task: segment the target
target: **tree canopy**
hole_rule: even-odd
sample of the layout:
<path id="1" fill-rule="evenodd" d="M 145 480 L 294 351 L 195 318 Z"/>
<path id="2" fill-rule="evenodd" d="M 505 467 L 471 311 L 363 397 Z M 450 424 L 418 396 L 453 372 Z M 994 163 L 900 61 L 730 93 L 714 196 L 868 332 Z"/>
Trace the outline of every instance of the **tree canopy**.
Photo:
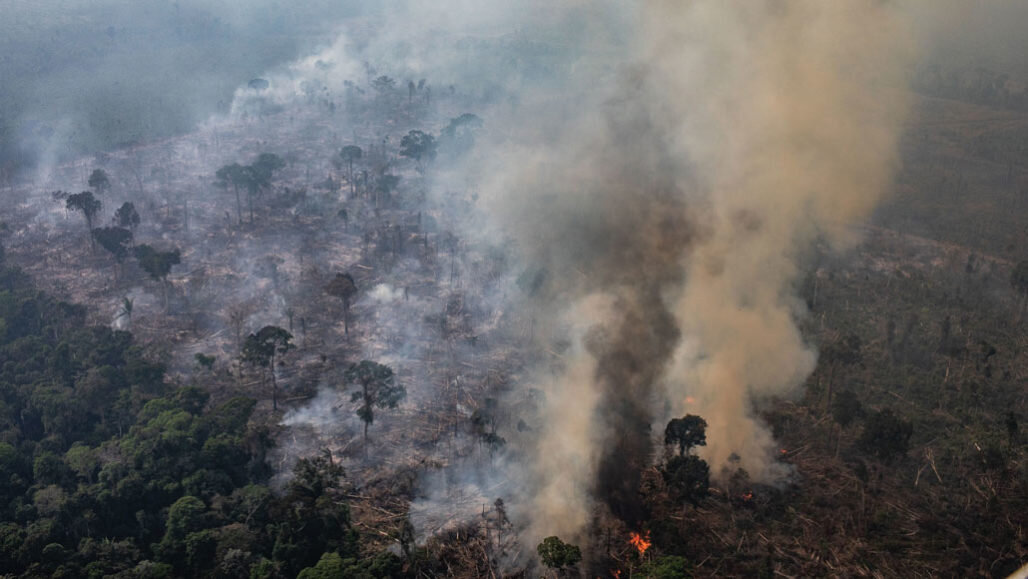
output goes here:
<path id="1" fill-rule="evenodd" d="M 387 366 L 368 360 L 364 360 L 356 364 L 351 365 L 344 374 L 344 378 L 348 383 L 360 385 L 360 390 L 352 394 L 352 401 L 361 403 L 356 413 L 364 423 L 364 437 L 367 438 L 368 426 L 374 422 L 374 408 L 396 408 L 401 401 L 406 397 L 406 388 L 397 384 L 393 370 Z"/>

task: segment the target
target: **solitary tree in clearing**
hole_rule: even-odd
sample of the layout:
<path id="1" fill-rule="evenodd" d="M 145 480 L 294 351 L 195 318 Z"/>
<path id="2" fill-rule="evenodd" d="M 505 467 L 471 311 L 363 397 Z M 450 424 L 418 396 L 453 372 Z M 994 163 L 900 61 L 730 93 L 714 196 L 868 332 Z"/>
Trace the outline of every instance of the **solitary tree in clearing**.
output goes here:
<path id="1" fill-rule="evenodd" d="M 362 158 L 363 152 L 361 148 L 355 145 L 349 145 L 342 148 L 339 154 L 333 159 L 333 163 L 337 168 L 341 168 L 343 163 L 346 163 L 348 167 L 348 177 L 351 187 L 351 195 L 355 195 L 355 184 L 353 172 L 353 167 L 354 161 Z"/>
<path id="2" fill-rule="evenodd" d="M 243 346 L 241 357 L 242 361 L 266 370 L 265 374 L 270 373 L 272 388 L 273 409 L 277 410 L 277 383 L 275 375 L 275 365 L 276 355 L 285 354 L 294 347 L 291 342 L 293 335 L 286 330 L 276 326 L 269 325 L 264 327 L 255 334 L 250 334 L 246 339 Z"/>
<path id="3" fill-rule="evenodd" d="M 344 374 L 344 378 L 347 382 L 359 385 L 361 389 L 352 394 L 352 401 L 361 403 L 357 410 L 357 415 L 364 423 L 364 439 L 367 440 L 368 426 L 374 422 L 374 408 L 395 408 L 406 397 L 406 390 L 403 386 L 396 384 L 395 376 L 392 369 L 384 365 L 368 360 L 364 360 L 359 363 L 350 366 Z"/>
<path id="4" fill-rule="evenodd" d="M 140 217 L 133 203 L 129 202 L 124 202 L 116 211 L 114 217 L 116 224 L 123 228 L 127 228 L 134 231 L 141 221 Z"/>
<path id="5" fill-rule="evenodd" d="M 216 177 L 215 186 L 226 190 L 230 185 L 234 191 L 237 203 L 237 211 L 238 221 L 241 226 L 242 222 L 240 186 L 245 186 L 246 180 L 244 167 L 238 163 L 223 166 L 214 173 Z"/>
<path id="6" fill-rule="evenodd" d="M 684 456 L 695 446 L 702 446 L 706 445 L 705 429 L 707 424 L 703 418 L 688 413 L 685 417 L 673 419 L 667 424 L 665 431 L 665 445 L 677 445 L 679 450 L 679 456 Z"/>
<path id="7" fill-rule="evenodd" d="M 93 220 L 102 207 L 102 203 L 89 191 L 86 191 L 75 194 L 68 195 L 66 199 L 66 208 L 70 210 L 77 210 L 82 212 L 86 220 L 88 229 L 90 233 L 90 240 L 91 248 L 95 248 L 95 243 L 92 236 L 93 224 Z"/>
<path id="8" fill-rule="evenodd" d="M 181 263 L 181 255 L 178 249 L 165 252 L 159 251 L 146 243 L 135 247 L 133 252 L 141 268 L 149 274 L 151 278 L 161 282 L 163 292 L 165 311 L 168 307 L 168 283 L 167 278 L 173 266 Z"/>
<path id="9" fill-rule="evenodd" d="M 326 287 L 326 293 L 342 300 L 344 311 L 344 332 L 348 337 L 349 325 L 349 311 L 352 298 L 357 294 L 357 287 L 353 278 L 349 273 L 339 273 L 335 277 Z"/>
<path id="10" fill-rule="evenodd" d="M 90 175 L 87 182 L 89 187 L 95 190 L 97 194 L 104 195 L 110 188 L 110 181 L 108 176 L 104 170 L 97 168 Z"/>

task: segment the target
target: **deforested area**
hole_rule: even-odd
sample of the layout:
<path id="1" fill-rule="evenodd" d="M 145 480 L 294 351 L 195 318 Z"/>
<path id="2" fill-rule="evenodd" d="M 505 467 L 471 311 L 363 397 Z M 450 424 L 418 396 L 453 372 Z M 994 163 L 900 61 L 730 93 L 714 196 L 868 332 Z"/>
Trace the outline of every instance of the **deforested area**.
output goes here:
<path id="1" fill-rule="evenodd" d="M 0 102 L 0 574 L 6 577 L 413 577 L 1009 577 L 1028 563 L 1028 387 L 1028 50 L 1022 34 L 1028 10 L 1013 0 L 984 3 L 861 0 L 421 2 L 140 2 L 71 0 L 0 7 L 9 30 Z"/>

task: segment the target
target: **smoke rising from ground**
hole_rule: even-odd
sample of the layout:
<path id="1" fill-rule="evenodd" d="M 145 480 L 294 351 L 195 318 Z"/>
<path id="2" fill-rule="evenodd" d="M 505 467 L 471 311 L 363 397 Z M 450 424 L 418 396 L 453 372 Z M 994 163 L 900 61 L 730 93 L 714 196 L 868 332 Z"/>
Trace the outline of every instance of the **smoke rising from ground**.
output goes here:
<path id="1" fill-rule="evenodd" d="M 572 64 L 562 82 L 522 98 L 506 119 L 496 110 L 489 120 L 503 127 L 502 137 L 481 149 L 483 208 L 518 244 L 525 262 L 546 272 L 546 282 L 534 304 L 536 320 L 563 320 L 541 326 L 536 337 L 542 344 L 570 343 L 552 378 L 535 383 L 546 395 L 543 426 L 528 463 L 535 469 L 532 540 L 555 532 L 573 538 L 587 527 L 597 501 L 632 526 L 644 517 L 636 495 L 641 472 L 651 461 L 654 440 L 668 418 L 694 412 L 709 421 L 708 446 L 701 452 L 717 474 L 733 458 L 757 480 L 776 481 L 785 473 L 774 461 L 774 442 L 753 408 L 762 397 L 790 394 L 813 371 L 816 355 L 796 326 L 804 311 L 794 292 L 800 257 L 819 236 L 841 249 L 855 241 L 847 226 L 866 218 L 889 184 L 906 105 L 904 78 L 911 54 L 899 12 L 885 3 L 861 0 L 832 3 L 800 0 L 788 2 L 647 2 L 623 24 L 633 33 L 616 58 L 600 50 Z"/>

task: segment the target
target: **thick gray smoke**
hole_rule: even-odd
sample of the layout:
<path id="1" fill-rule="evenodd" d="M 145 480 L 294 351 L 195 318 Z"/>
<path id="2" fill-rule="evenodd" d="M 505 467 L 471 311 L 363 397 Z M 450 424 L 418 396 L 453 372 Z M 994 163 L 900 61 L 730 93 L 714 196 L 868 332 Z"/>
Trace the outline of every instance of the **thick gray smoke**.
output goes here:
<path id="1" fill-rule="evenodd" d="M 520 404 L 528 391 L 543 393 L 528 433 L 508 433 L 512 448 L 501 473 L 488 479 L 501 480 L 529 544 L 549 534 L 580 538 L 600 509 L 636 526 L 645 515 L 637 498 L 641 472 L 650 462 L 665 421 L 692 412 L 708 420 L 708 445 L 703 452 L 717 474 L 733 454 L 755 480 L 776 481 L 785 473 L 774 461 L 774 442 L 754 410 L 762 398 L 789 394 L 813 371 L 816 355 L 796 326 L 804 310 L 793 292 L 802 254 L 819 237 L 842 249 L 855 242 L 849 226 L 866 218 L 889 184 L 908 102 L 904 77 L 913 55 L 899 8 L 877 0 L 728 2 L 656 0 L 631 4 L 562 2 L 498 10 L 470 5 L 451 20 L 440 20 L 416 1 L 396 11 L 412 17 L 345 32 L 331 48 L 272 77 L 272 96 L 286 102 L 315 83 L 335 90 L 369 61 L 402 78 L 426 76 L 438 84 L 461 83 L 487 127 L 473 153 L 462 161 L 438 164 L 432 169 L 433 193 L 440 205 L 451 191 L 473 191 L 477 206 L 469 216 L 448 215 L 473 246 L 511 242 L 521 267 L 539 280 L 530 293 L 504 302 L 532 320 L 534 342 L 546 357 L 508 397 L 508 404 Z M 413 513 L 429 512 L 449 495 L 434 482 L 428 500 L 412 506 Z M 454 472 L 449 480 L 480 481 L 483 474 Z"/>

